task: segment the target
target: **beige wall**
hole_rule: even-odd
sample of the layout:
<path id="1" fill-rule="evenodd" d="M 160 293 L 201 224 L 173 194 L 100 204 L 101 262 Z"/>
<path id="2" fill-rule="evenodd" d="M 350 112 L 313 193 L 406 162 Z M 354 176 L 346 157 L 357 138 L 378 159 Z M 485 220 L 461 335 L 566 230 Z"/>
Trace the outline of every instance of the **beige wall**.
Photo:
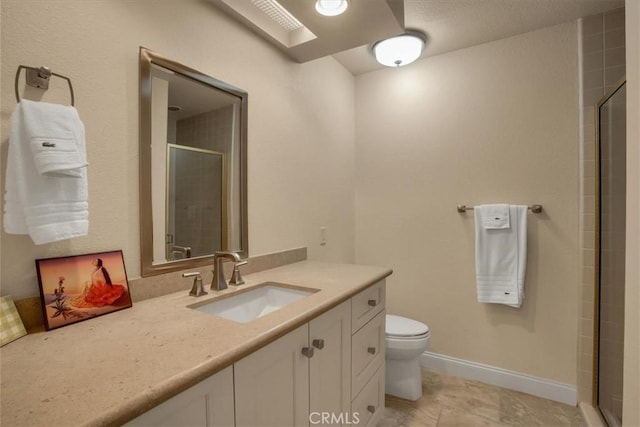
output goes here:
<path id="1" fill-rule="evenodd" d="M 101 0 L 97 1 L 65 0 L 37 3 L 19 0 L 4 0 L 2 4 L 1 61 L 2 176 L 5 170 L 10 114 L 14 108 L 13 77 L 18 64 L 34 66 L 47 65 L 57 72 L 71 77 L 75 91 L 77 108 L 86 128 L 89 163 L 90 233 L 87 237 L 36 247 L 27 236 L 2 235 L 2 293 L 18 298 L 38 295 L 34 259 L 123 248 L 129 278 L 139 277 L 138 160 L 138 47 L 143 46 L 249 91 L 249 243 L 251 256 L 308 245 L 309 258 L 353 262 L 354 231 L 354 78 L 332 58 L 326 58 L 301 65 L 292 62 L 269 44 L 204 1 Z M 54 81 L 42 100 L 67 103 L 68 95 L 62 81 Z M 319 229 L 327 225 L 328 245 L 319 247 Z M 27 97 L 37 99 L 37 89 L 25 91 Z"/>
<path id="2" fill-rule="evenodd" d="M 623 413 L 623 425 L 628 426 L 640 426 L 640 360 L 640 292 L 639 288 L 640 280 L 640 204 L 640 123 L 637 119 L 640 115 L 640 3 L 636 0 L 627 0 L 625 6 L 626 10 L 627 100 L 627 223 L 626 230 L 627 234 L 626 245 L 625 331 Z"/>
<path id="3" fill-rule="evenodd" d="M 386 69 L 356 77 L 356 262 L 392 266 L 395 272 L 388 280 L 388 311 L 423 321 L 431 327 L 431 351 L 566 383 L 576 384 L 578 277 L 578 136 L 577 23 L 569 23 L 426 59 L 404 69 Z M 523 308 L 477 303 L 475 291 L 473 213 L 457 214 L 456 204 L 500 203 L 543 204 L 545 213 L 528 216 L 528 261 Z"/>

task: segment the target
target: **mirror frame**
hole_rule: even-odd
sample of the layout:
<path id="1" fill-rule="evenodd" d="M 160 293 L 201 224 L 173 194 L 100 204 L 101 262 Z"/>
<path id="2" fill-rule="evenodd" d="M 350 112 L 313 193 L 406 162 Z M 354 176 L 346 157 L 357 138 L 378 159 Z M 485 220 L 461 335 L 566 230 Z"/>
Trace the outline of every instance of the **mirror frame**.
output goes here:
<path id="1" fill-rule="evenodd" d="M 203 265 L 213 265 L 213 254 L 199 257 L 166 262 L 159 264 L 153 264 L 153 234 L 151 181 L 151 124 L 152 120 L 151 109 L 151 65 L 155 64 L 181 75 L 213 88 L 227 93 L 240 99 L 240 117 L 239 136 L 240 174 L 240 240 L 242 248 L 237 251 L 241 258 L 248 258 L 248 220 L 247 197 L 247 148 L 248 96 L 247 92 L 163 56 L 140 46 L 139 59 L 139 187 L 141 276 L 146 277 L 195 267 Z"/>

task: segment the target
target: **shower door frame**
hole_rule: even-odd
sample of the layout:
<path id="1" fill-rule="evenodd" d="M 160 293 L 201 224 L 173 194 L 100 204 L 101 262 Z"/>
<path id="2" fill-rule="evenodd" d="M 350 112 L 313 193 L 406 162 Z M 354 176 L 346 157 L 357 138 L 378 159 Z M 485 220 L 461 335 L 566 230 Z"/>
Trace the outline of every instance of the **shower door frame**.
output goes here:
<path id="1" fill-rule="evenodd" d="M 600 341 L 600 264 L 601 259 L 600 252 L 601 238 L 600 240 L 601 228 L 601 180 L 600 175 L 601 171 L 600 164 L 601 159 L 600 152 L 601 147 L 600 134 L 600 108 L 622 88 L 626 83 L 626 76 L 623 76 L 595 105 L 594 117 L 595 129 L 595 176 L 595 196 L 594 225 L 594 312 L 593 335 L 594 340 L 593 345 L 593 369 L 592 406 L 596 409 L 607 425 L 609 425 L 598 404 L 599 390 L 599 363 Z"/>

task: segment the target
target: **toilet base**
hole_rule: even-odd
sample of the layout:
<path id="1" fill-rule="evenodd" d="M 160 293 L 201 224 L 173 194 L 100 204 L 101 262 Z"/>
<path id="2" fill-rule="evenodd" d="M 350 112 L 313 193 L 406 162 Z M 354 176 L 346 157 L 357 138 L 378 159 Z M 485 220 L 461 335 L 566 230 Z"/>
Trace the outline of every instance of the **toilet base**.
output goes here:
<path id="1" fill-rule="evenodd" d="M 422 389 L 421 372 L 418 358 L 407 360 L 398 360 L 386 359 L 385 384 L 385 393 L 394 396 L 404 399 L 414 401 L 419 400 L 422 396 Z"/>

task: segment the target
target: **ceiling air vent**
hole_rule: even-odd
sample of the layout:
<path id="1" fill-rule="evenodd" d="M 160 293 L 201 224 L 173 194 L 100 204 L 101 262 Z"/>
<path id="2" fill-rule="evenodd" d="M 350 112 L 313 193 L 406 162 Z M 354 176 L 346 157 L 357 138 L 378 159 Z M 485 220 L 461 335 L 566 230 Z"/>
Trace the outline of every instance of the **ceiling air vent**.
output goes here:
<path id="1" fill-rule="evenodd" d="M 281 5 L 275 0 L 252 0 L 250 2 L 285 29 L 289 31 L 294 31 L 303 27 L 303 24 L 292 15 Z"/>

